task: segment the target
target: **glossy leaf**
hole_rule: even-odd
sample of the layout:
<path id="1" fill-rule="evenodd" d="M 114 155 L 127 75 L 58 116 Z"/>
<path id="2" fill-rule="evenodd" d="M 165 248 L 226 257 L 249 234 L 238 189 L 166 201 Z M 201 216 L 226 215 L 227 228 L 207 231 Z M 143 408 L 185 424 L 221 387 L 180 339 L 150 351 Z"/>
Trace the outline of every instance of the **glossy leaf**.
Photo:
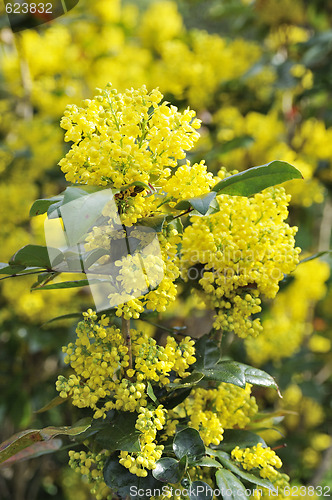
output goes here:
<path id="1" fill-rule="evenodd" d="M 220 382 L 230 383 L 237 386 L 244 388 L 246 384 L 245 376 L 243 370 L 238 365 L 238 364 L 232 361 L 225 361 L 215 365 L 213 368 L 201 370 L 207 380 L 214 380 Z"/>
<path id="2" fill-rule="evenodd" d="M 216 482 L 219 490 L 223 499 L 224 500 L 237 500 L 240 498 L 248 498 L 246 493 L 246 489 L 242 482 L 230 471 L 225 469 L 221 469 L 216 472 Z"/>
<path id="3" fill-rule="evenodd" d="M 216 342 L 210 339 L 208 335 L 205 335 L 199 339 L 195 344 L 195 356 L 197 360 L 194 366 L 199 372 L 203 368 L 210 368 L 216 365 L 220 358 L 220 349 Z"/>
<path id="4" fill-rule="evenodd" d="M 111 456 L 106 462 L 104 468 L 104 478 L 106 485 L 119 495 L 121 497 L 128 497 L 137 500 L 150 500 L 151 495 L 148 494 L 149 491 L 159 488 L 161 490 L 163 486 L 163 483 L 157 480 L 149 473 L 147 477 L 139 477 L 129 472 L 130 471 L 121 465 L 117 456 Z M 143 495 L 137 495 L 138 489 L 142 489 Z M 131 492 L 136 493 L 135 496 Z"/>
<path id="5" fill-rule="evenodd" d="M 214 186 L 212 190 L 220 194 L 225 194 L 239 196 L 251 196 L 271 186 L 277 185 L 289 180 L 302 178 L 301 172 L 287 162 L 279 161 L 274 161 L 268 164 L 251 168 L 243 172 L 231 176 L 221 181 Z"/>
<path id="6" fill-rule="evenodd" d="M 206 194 L 186 200 L 181 201 L 174 207 L 178 210 L 187 210 L 191 208 L 198 211 L 200 214 L 205 215 L 208 211 L 210 205 L 216 196 L 216 192 L 213 191 Z"/>
<path id="7" fill-rule="evenodd" d="M 205 455 L 205 447 L 203 442 L 198 431 L 195 429 L 187 427 L 179 432 L 177 432 L 174 438 L 173 445 L 173 449 L 176 456 L 180 459 L 185 456 L 187 456 L 189 461 L 194 461 L 198 460 Z"/>
<path id="8" fill-rule="evenodd" d="M 158 404 L 158 400 L 155 395 L 152 387 L 150 382 L 148 382 L 147 387 L 147 394 L 150 398 L 155 404 Z"/>
<path id="9" fill-rule="evenodd" d="M 251 431 L 240 429 L 227 429 L 224 431 L 222 443 L 217 447 L 225 451 L 231 451 L 237 446 L 243 448 L 255 446 L 259 443 L 262 443 L 263 447 L 267 446 L 264 440 L 258 435 Z"/>
<path id="10" fill-rule="evenodd" d="M 137 418 L 137 414 L 133 412 L 120 412 L 109 423 L 106 427 L 101 430 L 96 436 L 96 441 L 105 448 L 111 451 L 119 450 L 131 452 L 136 452 L 140 451 L 139 437 L 141 433 L 135 427 Z"/>
<path id="11" fill-rule="evenodd" d="M 0 263 L 0 274 L 15 275 L 25 271 L 26 267 L 27 266 L 21 265 L 10 265 L 7 263 Z"/>
<path id="12" fill-rule="evenodd" d="M 195 481 L 193 482 L 192 482 L 189 489 L 188 490 L 188 495 L 190 499 L 191 500 L 211 500 L 213 496 L 213 491 L 211 487 L 206 483 L 202 481 Z"/>
<path id="13" fill-rule="evenodd" d="M 163 482 L 170 483 L 174 484 L 180 481 L 183 475 L 184 471 L 184 467 L 181 468 L 178 461 L 173 458 L 166 457 L 162 458 L 156 462 L 156 468 L 152 472 L 153 477 L 158 480 Z"/>
<path id="14" fill-rule="evenodd" d="M 167 384 L 167 388 L 180 388 L 191 387 L 195 385 L 204 377 L 203 373 L 197 372 L 193 372 L 192 374 L 178 382 L 171 383 Z"/>
<path id="15" fill-rule="evenodd" d="M 157 216 L 141 218 L 137 221 L 137 225 L 140 226 L 149 227 L 153 229 L 153 230 L 157 232 L 161 232 L 165 223 L 166 219 L 166 215 L 161 215 L 163 216 Z"/>
<path id="16" fill-rule="evenodd" d="M 206 456 L 195 462 L 195 466 L 206 467 L 220 468 L 223 466 L 218 461 L 211 457 Z"/>

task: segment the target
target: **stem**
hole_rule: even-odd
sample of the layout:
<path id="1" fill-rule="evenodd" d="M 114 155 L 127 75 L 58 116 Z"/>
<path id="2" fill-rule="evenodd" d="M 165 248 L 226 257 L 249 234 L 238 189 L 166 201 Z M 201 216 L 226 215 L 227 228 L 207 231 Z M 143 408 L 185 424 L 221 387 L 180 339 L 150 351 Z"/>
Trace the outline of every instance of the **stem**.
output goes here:
<path id="1" fill-rule="evenodd" d="M 132 352 L 131 345 L 130 326 L 130 320 L 124 318 L 124 313 L 122 316 L 122 335 L 126 345 L 128 349 L 129 361 L 129 368 L 132 369 Z"/>
<path id="2" fill-rule="evenodd" d="M 193 211 L 194 209 L 192 208 L 190 208 L 188 209 L 182 213 L 173 217 L 173 220 L 177 218 L 182 217 L 182 216 L 187 214 Z"/>

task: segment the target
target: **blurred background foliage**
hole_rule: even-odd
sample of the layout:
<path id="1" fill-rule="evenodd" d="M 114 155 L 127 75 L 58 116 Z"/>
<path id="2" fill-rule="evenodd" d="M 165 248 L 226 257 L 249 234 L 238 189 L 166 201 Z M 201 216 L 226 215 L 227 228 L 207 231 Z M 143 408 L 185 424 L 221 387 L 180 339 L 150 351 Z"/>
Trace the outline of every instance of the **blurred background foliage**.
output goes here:
<path id="1" fill-rule="evenodd" d="M 148 88 L 159 87 L 165 98 L 182 109 L 190 105 L 202 120 L 201 139 L 190 156 L 193 161 L 205 159 L 209 169 L 216 172 L 222 165 L 231 170 L 241 170 L 278 159 L 290 162 L 302 171 L 305 181 L 287 183 L 286 189 L 292 196 L 289 220 L 298 227 L 297 244 L 303 248 L 303 258 L 331 247 L 332 205 L 332 101 L 331 97 L 332 5 L 324 0 L 142 0 L 80 0 L 79 5 L 66 15 L 41 27 L 12 34 L 5 16 L 1 18 L 0 43 L 0 159 L 1 235 L 0 260 L 6 262 L 19 247 L 29 243 L 44 244 L 43 215 L 29 220 L 29 208 L 35 198 L 52 196 L 65 189 L 64 177 L 57 164 L 68 148 L 59 125 L 65 106 L 93 95 L 95 87 L 103 87 L 109 80 L 118 91 L 146 84 Z M 263 368 L 274 376 L 280 385 L 283 400 L 270 391 L 256 389 L 255 395 L 264 411 L 256 425 L 270 446 L 277 447 L 286 472 L 296 484 L 332 485 L 332 397 L 332 296 L 330 272 L 331 258 L 325 257 L 300 264 L 293 276 L 285 278 L 275 301 L 266 303 L 262 313 L 264 332 L 259 338 L 242 341 L 226 336 L 223 342 L 224 354 Z M 56 395 L 54 383 L 58 374 L 64 370 L 61 348 L 74 333 L 74 319 L 49 322 L 54 317 L 82 311 L 94 305 L 88 291 L 29 291 L 34 277 L 1 280 L 0 303 L 0 442 L 21 428 L 69 424 L 75 421 L 75 410 L 66 404 L 42 414 L 33 413 Z M 66 466 L 66 451 L 0 469 L 0 500 L 88 500 L 90 495 L 78 476 Z M 176 304 L 156 322 L 166 325 L 187 327 L 187 333 L 197 337 L 207 332 L 211 325 L 209 314 L 201 308 L 190 292 L 195 283 L 183 284 Z"/>

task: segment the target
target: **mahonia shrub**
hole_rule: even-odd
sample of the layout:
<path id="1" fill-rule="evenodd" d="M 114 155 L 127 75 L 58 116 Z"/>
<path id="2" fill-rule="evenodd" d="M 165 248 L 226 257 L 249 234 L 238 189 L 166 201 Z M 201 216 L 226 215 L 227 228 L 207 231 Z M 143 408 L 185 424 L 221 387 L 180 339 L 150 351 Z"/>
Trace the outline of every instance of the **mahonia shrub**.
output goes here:
<path id="1" fill-rule="evenodd" d="M 286 222 L 290 198 L 279 184 L 302 176 L 293 166 L 280 161 L 231 175 L 222 168 L 213 176 L 203 161 L 192 165 L 186 154 L 198 141 L 200 122 L 191 109 L 181 111 L 164 100 L 158 89 L 148 91 L 145 86 L 119 93 L 109 85 L 93 98 L 83 101 L 82 106 L 68 105 L 60 124 L 66 130 L 65 140 L 72 143 L 60 166 L 71 186 L 62 194 L 47 200 L 37 200 L 31 210 L 32 215 L 44 213 L 47 219 L 60 219 L 67 234 L 85 219 L 84 212 L 75 213 L 75 205 L 63 212 L 67 204 L 95 192 L 112 192 L 111 198 L 80 235 L 80 259 L 101 283 L 99 267 L 113 259 L 115 276 L 108 276 L 112 284 L 107 296 L 107 307 L 100 311 L 88 309 L 76 328 L 76 339 L 62 348 L 71 372 L 58 377 L 56 388 L 59 393 L 58 403 L 69 400 L 87 417 L 78 425 L 47 432 L 69 434 L 76 441 L 69 453 L 69 465 L 85 477 L 97 499 L 121 497 L 211 499 L 215 488 L 222 492 L 231 485 L 232 497 L 268 498 L 272 490 L 277 498 L 290 498 L 284 491 L 289 478 L 280 472 L 281 460 L 259 435 L 253 433 L 259 413 L 252 385 L 278 388 L 273 378 L 265 372 L 222 356 L 221 336 L 235 333 L 240 337 L 264 337 L 264 329 L 257 315 L 261 310 L 262 298 L 274 299 L 278 291 L 278 283 L 298 266 L 300 249 L 295 247 L 295 229 Z M 214 311 L 213 330 L 196 341 L 173 328 L 168 329 L 169 336 L 158 342 L 144 325 L 149 318 L 164 312 L 177 296 L 179 283 L 190 283 L 204 307 Z M 18 276 L 28 270 L 39 274 L 38 287 L 59 289 L 87 285 L 87 280 L 58 282 L 59 275 L 72 272 L 73 247 L 59 249 L 55 260 L 51 255 L 54 249 L 27 246 L 17 252 L 3 271 Z M 140 246 L 151 238 L 151 231 L 157 238 L 160 254 L 149 253 Z M 111 254 L 117 240 L 127 244 L 127 252 Z M 149 282 L 137 279 L 135 271 L 141 266 Z M 115 221 L 111 202 L 116 205 L 119 220 Z M 137 242 L 134 250 L 129 243 L 133 239 Z M 61 269 L 55 261 L 67 264 Z M 140 319 L 139 328 L 133 321 Z M 10 445 L 4 448 L 12 454 Z"/>

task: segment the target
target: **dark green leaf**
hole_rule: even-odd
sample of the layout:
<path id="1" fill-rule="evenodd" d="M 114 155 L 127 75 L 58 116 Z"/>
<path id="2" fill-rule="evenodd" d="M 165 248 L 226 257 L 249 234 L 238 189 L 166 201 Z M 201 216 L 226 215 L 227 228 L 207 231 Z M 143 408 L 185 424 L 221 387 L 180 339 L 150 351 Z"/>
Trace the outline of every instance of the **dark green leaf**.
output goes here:
<path id="1" fill-rule="evenodd" d="M 221 382 L 230 383 L 240 387 L 244 388 L 246 383 L 244 372 L 238 365 L 238 364 L 232 361 L 224 361 L 214 366 L 213 368 L 201 370 L 204 375 L 204 378 Z"/>
<path id="2" fill-rule="evenodd" d="M 195 461 L 200 459 L 205 453 L 205 447 L 203 442 L 198 431 L 195 429 L 188 427 L 178 432 L 177 432 L 174 438 L 173 445 L 173 449 L 176 456 L 180 459 L 185 456 L 187 456 L 189 461 Z"/>
<path id="3" fill-rule="evenodd" d="M 177 406 L 183 402 L 189 395 L 191 391 L 191 387 L 187 389 L 182 389 L 174 391 L 171 392 L 167 397 L 162 399 L 161 401 L 164 407 L 168 410 L 175 408 Z"/>
<path id="4" fill-rule="evenodd" d="M 225 451 L 231 451 L 237 446 L 243 448 L 255 446 L 259 443 L 262 443 L 263 447 L 267 447 L 265 441 L 258 435 L 253 432 L 247 430 L 237 429 L 228 429 L 224 431 L 222 443 L 217 447 Z"/>
<path id="5" fill-rule="evenodd" d="M 239 479 L 230 471 L 225 469 L 221 469 L 216 472 L 216 481 L 218 488 L 221 493 L 223 500 L 237 500 L 240 498 L 248 498 L 245 487 Z"/>
<path id="6" fill-rule="evenodd" d="M 180 201 L 175 207 L 175 209 L 180 210 L 187 210 L 191 208 L 196 210 L 203 215 L 205 215 L 209 209 L 210 205 L 216 196 L 216 192 L 213 191 L 206 194 L 196 197 L 185 200 Z"/>
<path id="7" fill-rule="evenodd" d="M 101 282 L 102 280 L 95 279 L 91 280 L 84 279 L 82 280 L 67 281 L 63 282 L 55 283 L 48 285 L 41 286 L 37 288 L 34 288 L 34 290 L 42 290 L 61 289 L 74 288 L 79 287 L 88 286 L 91 284 L 93 284 Z"/>
<path id="8" fill-rule="evenodd" d="M 213 496 L 213 491 L 211 487 L 206 483 L 202 481 L 194 481 L 191 485 L 188 491 L 188 495 L 190 499 L 191 500 L 211 500 Z"/>
<path id="9" fill-rule="evenodd" d="M 198 372 L 193 372 L 192 374 L 178 382 L 171 383 L 167 384 L 167 388 L 174 388 L 187 387 L 191 387 L 197 384 L 204 376 L 202 373 Z"/>
<path id="10" fill-rule="evenodd" d="M 142 218 L 137 221 L 136 225 L 140 226 L 149 227 L 153 229 L 157 232 L 161 232 L 162 230 L 167 216 L 165 215 L 161 215 L 163 216 L 158 216 L 148 217 Z"/>
<path id="11" fill-rule="evenodd" d="M 276 489 L 270 481 L 262 478 L 251 473 L 246 472 L 242 470 L 237 466 L 235 462 L 231 460 L 229 455 L 226 452 L 216 451 L 215 454 L 218 458 L 224 467 L 248 482 L 267 488 L 274 492 L 278 491 Z"/>
<path id="12" fill-rule="evenodd" d="M 133 412 L 120 412 L 111 421 L 108 426 L 99 432 L 96 436 L 96 441 L 105 448 L 111 451 L 119 450 L 131 452 L 136 452 L 140 451 L 139 439 L 140 433 L 135 427 L 137 418 L 137 414 Z"/>
<path id="13" fill-rule="evenodd" d="M 195 462 L 195 466 L 205 467 L 209 467 L 220 468 L 222 467 L 220 463 L 216 460 L 210 457 L 206 456 Z"/>
<path id="14" fill-rule="evenodd" d="M 32 266 L 50 269 L 51 265 L 49 257 L 48 248 L 43 246 L 35 245 L 26 245 L 16 252 L 9 262 L 11 266 L 12 265 Z M 62 255 L 60 251 L 54 248 L 51 249 L 53 256 L 57 253 L 60 257 Z"/>
<path id="15" fill-rule="evenodd" d="M 175 484 L 181 480 L 184 471 L 180 469 L 178 461 L 172 458 L 162 458 L 156 462 L 156 468 L 152 472 L 153 477 L 158 480 L 163 482 Z"/>
<path id="16" fill-rule="evenodd" d="M 13 464 L 26 460 L 39 457 L 40 456 L 58 451 L 62 445 L 62 440 L 57 438 L 47 441 L 43 441 L 37 442 L 23 449 L 0 464 L 0 467 L 7 467 Z"/>
<path id="17" fill-rule="evenodd" d="M 280 397 L 281 397 L 278 386 L 276 382 L 272 376 L 268 374 L 264 371 L 250 366 L 239 363 L 239 365 L 244 371 L 244 375 L 247 383 L 260 386 L 267 387 L 271 387 L 277 390 Z"/>
<path id="18" fill-rule="evenodd" d="M 213 191 L 215 191 L 219 194 L 225 194 L 239 196 L 251 196 L 271 186 L 277 185 L 289 180 L 302 178 L 301 172 L 288 163 L 281 161 L 274 161 L 268 164 L 251 168 L 245 171 L 229 177 L 221 181 L 213 187 Z"/>
<path id="19" fill-rule="evenodd" d="M 199 372 L 203 368 L 210 368 L 214 366 L 218 362 L 220 358 L 220 349 L 218 345 L 211 339 L 210 339 L 208 335 L 203 335 L 195 344 L 195 356 L 197 360 L 194 366 Z"/>
<path id="20" fill-rule="evenodd" d="M 123 498 L 128 496 L 133 499 L 138 500 L 150 500 L 151 496 L 153 496 L 153 490 L 158 488 L 161 490 L 163 486 L 163 483 L 157 480 L 149 473 L 147 477 L 142 478 L 130 473 L 125 467 L 120 464 L 117 456 L 111 456 L 106 462 L 104 468 L 104 478 L 106 485 Z M 143 495 L 138 495 L 138 490 L 142 490 Z"/>
<path id="21" fill-rule="evenodd" d="M 25 270 L 26 268 L 25 266 L 21 265 L 9 265 L 6 263 L 0 263 L 0 274 L 4 274 L 13 275 L 17 274 Z"/>
<path id="22" fill-rule="evenodd" d="M 50 206 L 62 200 L 63 196 L 59 195 L 48 199 L 39 199 L 34 202 L 30 209 L 29 216 L 31 217 L 40 215 L 46 213 Z"/>

